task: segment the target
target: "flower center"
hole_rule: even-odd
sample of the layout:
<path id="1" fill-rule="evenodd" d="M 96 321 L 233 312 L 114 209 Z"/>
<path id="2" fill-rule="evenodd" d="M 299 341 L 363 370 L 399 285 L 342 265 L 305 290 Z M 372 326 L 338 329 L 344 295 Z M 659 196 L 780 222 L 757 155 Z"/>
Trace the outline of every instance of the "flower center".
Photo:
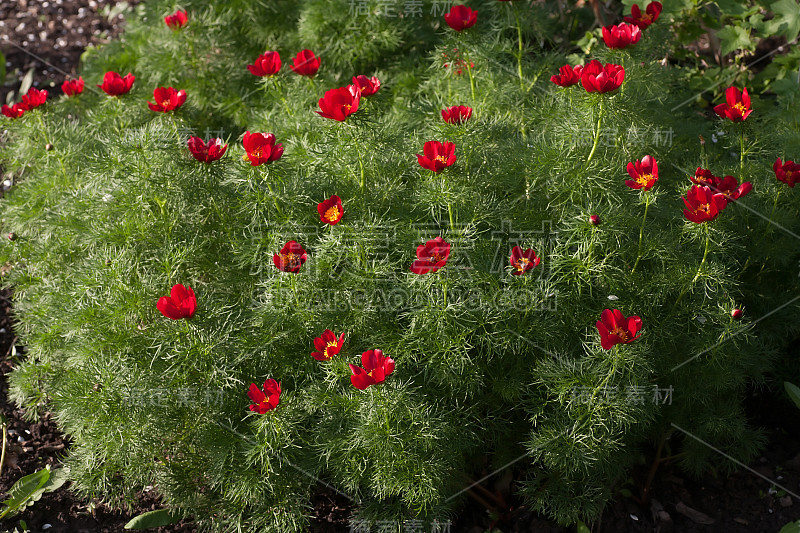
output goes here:
<path id="1" fill-rule="evenodd" d="M 738 110 L 740 114 L 745 114 L 743 113 L 747 110 L 742 102 L 738 102 L 732 107 Z"/>
<path id="2" fill-rule="evenodd" d="M 695 209 L 695 212 L 701 212 L 705 214 L 706 215 L 710 215 L 710 209 L 711 211 L 710 204 L 708 203 L 698 205 Z"/>
<path id="3" fill-rule="evenodd" d="M 257 158 L 261 158 L 262 156 L 262 147 L 256 147 L 251 153 L 251 155 Z"/>
<path id="4" fill-rule="evenodd" d="M 514 266 L 521 272 L 525 270 L 526 268 L 531 262 L 528 258 L 520 258 L 515 262 Z"/>
<path id="5" fill-rule="evenodd" d="M 428 260 L 432 263 L 437 263 L 443 260 L 444 260 L 444 256 L 437 252 L 434 252 L 430 258 Z"/>
<path id="6" fill-rule="evenodd" d="M 628 333 L 621 328 L 617 327 L 610 331 L 610 334 L 615 335 L 623 342 L 627 342 L 628 338 Z"/>
<path id="7" fill-rule="evenodd" d="M 648 13 L 644 13 L 646 14 L 642 14 L 641 13 L 640 20 L 644 22 L 648 22 L 652 21 L 652 16 Z"/>
<path id="8" fill-rule="evenodd" d="M 161 106 L 165 108 L 169 106 L 170 105 L 170 101 L 168 100 L 164 100 L 161 102 Z"/>
<path id="9" fill-rule="evenodd" d="M 349 113 L 351 108 L 352 108 L 352 105 L 348 104 L 345 104 L 343 105 L 345 113 Z"/>
<path id="10" fill-rule="evenodd" d="M 328 342 L 324 350 L 323 351 L 326 358 L 329 358 L 333 356 L 333 354 L 329 354 L 328 351 L 331 347 L 332 348 L 338 347 L 338 343 L 335 341 L 330 341 L 332 342 Z"/>
<path id="11" fill-rule="evenodd" d="M 646 174 L 642 174 L 637 177 L 636 180 L 637 183 L 643 186 L 645 186 L 652 180 L 653 176 L 652 174 L 648 173 Z"/>
<path id="12" fill-rule="evenodd" d="M 338 206 L 333 206 L 326 210 L 324 214 L 324 218 L 331 222 L 335 222 L 339 218 L 340 212 Z"/>
<path id="13" fill-rule="evenodd" d="M 437 155 L 435 158 L 435 160 L 445 164 L 447 163 L 447 158 L 443 155 Z"/>
<path id="14" fill-rule="evenodd" d="M 300 266 L 300 259 L 298 255 L 290 252 L 286 254 L 282 254 L 282 258 L 284 263 L 287 267 L 292 268 Z"/>

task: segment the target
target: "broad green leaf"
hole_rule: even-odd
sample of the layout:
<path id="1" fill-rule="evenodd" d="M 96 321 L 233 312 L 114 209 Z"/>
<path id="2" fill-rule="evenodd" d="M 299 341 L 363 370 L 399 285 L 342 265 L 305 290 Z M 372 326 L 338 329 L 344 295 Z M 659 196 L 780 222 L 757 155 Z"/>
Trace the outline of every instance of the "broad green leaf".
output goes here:
<path id="1" fill-rule="evenodd" d="M 755 45 L 751 40 L 747 31 L 740 27 L 736 26 L 729 26 L 717 32 L 717 36 L 720 40 L 721 44 L 721 54 L 726 55 L 734 51 L 742 49 L 745 50 L 755 50 Z"/>
<path id="2" fill-rule="evenodd" d="M 19 95 L 25 95 L 32 85 L 33 81 L 33 77 L 35 69 L 32 66 L 24 76 L 22 80 L 19 92 Z"/>
<path id="3" fill-rule="evenodd" d="M 789 523 L 783 526 L 779 533 L 800 533 L 800 521 Z"/>
<path id="4" fill-rule="evenodd" d="M 8 491 L 9 499 L 3 502 L 5 506 L 0 514 L 0 518 L 16 513 L 23 509 L 40 498 L 44 490 L 44 485 L 48 482 L 51 473 L 49 465 L 43 469 L 26 476 L 18 480 Z"/>
<path id="5" fill-rule="evenodd" d="M 757 13 L 760 8 L 756 5 L 751 8 L 747 8 L 744 2 L 737 0 L 716 0 L 715 2 L 720 9 L 723 17 L 726 16 L 739 17 L 743 18 L 750 14 Z"/>
<path id="6" fill-rule="evenodd" d="M 578 521 L 577 526 L 576 533 L 591 533 L 589 528 L 586 525 L 586 524 L 581 521 Z"/>
<path id="7" fill-rule="evenodd" d="M 800 4 L 795 0 L 779 0 L 770 5 L 771 11 L 775 13 L 775 17 L 772 21 L 775 34 L 785 36 L 788 41 L 793 41 L 800 33 Z"/>
<path id="8" fill-rule="evenodd" d="M 800 407 L 800 388 L 789 382 L 784 382 L 785 388 L 789 396 L 799 409 Z"/>
<path id="9" fill-rule="evenodd" d="M 180 517 L 172 514 L 168 509 L 161 509 L 144 513 L 132 519 L 127 523 L 125 524 L 124 529 L 140 530 L 164 526 L 178 522 Z"/>
<path id="10" fill-rule="evenodd" d="M 51 471 L 49 478 L 42 488 L 48 493 L 53 492 L 62 487 L 68 480 L 69 472 L 70 472 L 69 467 L 63 467 Z"/>

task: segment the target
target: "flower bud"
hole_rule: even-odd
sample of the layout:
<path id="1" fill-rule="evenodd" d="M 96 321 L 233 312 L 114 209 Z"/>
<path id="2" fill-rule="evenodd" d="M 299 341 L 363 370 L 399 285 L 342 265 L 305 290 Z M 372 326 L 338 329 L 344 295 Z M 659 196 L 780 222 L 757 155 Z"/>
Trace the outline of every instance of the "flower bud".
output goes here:
<path id="1" fill-rule="evenodd" d="M 599 226 L 601 223 L 600 217 L 599 216 L 595 214 L 596 215 L 591 215 L 589 218 L 590 223 L 595 226 Z"/>
<path id="2" fill-rule="evenodd" d="M 739 320 L 741 319 L 743 315 L 743 311 L 741 309 L 737 308 L 733 310 L 732 309 L 731 316 L 734 320 Z"/>
<path id="3" fill-rule="evenodd" d="M 54 147 L 51 143 L 47 143 L 45 147 L 46 150 L 48 151 L 52 151 Z"/>
<path id="4" fill-rule="evenodd" d="M 17 236 L 14 232 L 10 232 L 7 236 L 10 241 L 12 241 L 16 240 Z"/>

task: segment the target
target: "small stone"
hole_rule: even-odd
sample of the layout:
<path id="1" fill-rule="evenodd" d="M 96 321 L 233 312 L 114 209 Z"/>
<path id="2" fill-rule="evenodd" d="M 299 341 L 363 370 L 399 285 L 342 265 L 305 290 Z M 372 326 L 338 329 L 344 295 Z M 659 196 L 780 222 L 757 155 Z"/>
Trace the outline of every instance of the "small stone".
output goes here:
<path id="1" fill-rule="evenodd" d="M 788 507 L 792 506 L 793 502 L 791 496 L 786 495 L 788 496 L 781 497 L 779 500 L 780 505 L 785 508 Z"/>
<path id="2" fill-rule="evenodd" d="M 608 295 L 608 300 L 615 301 L 619 299 L 619 297 L 615 295 Z"/>
<path id="3" fill-rule="evenodd" d="M 42 529 L 45 530 L 49 529 L 53 526 L 51 525 L 52 524 L 46 523 L 42 525 Z"/>
<path id="4" fill-rule="evenodd" d="M 738 523 L 746 526 L 749 525 L 749 521 L 739 517 L 735 517 L 733 520 Z"/>
<path id="5" fill-rule="evenodd" d="M 637 515 L 631 514 L 629 515 L 632 520 L 637 521 L 640 519 L 636 516 Z"/>
<path id="6" fill-rule="evenodd" d="M 51 143 L 47 143 L 45 147 L 46 150 L 48 151 L 52 151 L 54 147 Z"/>

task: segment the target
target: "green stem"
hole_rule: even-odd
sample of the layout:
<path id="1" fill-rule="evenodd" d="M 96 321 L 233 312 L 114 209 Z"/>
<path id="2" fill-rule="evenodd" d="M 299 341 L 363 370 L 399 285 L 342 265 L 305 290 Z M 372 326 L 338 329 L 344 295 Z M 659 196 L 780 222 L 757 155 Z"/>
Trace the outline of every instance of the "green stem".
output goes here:
<path id="1" fill-rule="evenodd" d="M 743 181 L 744 179 L 744 159 L 745 155 L 744 142 L 744 122 L 742 122 L 740 126 L 740 175 L 741 173 L 740 180 Z"/>
<path id="2" fill-rule="evenodd" d="M 774 214 L 776 210 L 778 201 L 780 196 L 783 189 L 782 187 L 778 189 L 778 193 L 775 196 L 775 197 L 772 210 L 770 216 L 768 220 L 768 225 L 766 229 L 765 230 L 765 235 L 768 230 L 772 231 L 771 230 L 771 226 L 773 221 Z"/>
<path id="3" fill-rule="evenodd" d="M 3 423 L 1 427 L 3 434 L 2 447 L 2 451 L 0 454 L 0 476 L 2 473 L 3 467 L 5 460 L 6 453 L 7 437 L 7 425 Z"/>
<path id="4" fill-rule="evenodd" d="M 476 103 L 475 88 L 474 77 L 472 71 L 471 63 L 468 51 L 464 48 L 464 53 L 466 60 L 466 65 L 468 73 L 470 84 L 473 107 Z"/>
<path id="5" fill-rule="evenodd" d="M 706 237 L 705 246 L 703 257 L 696 273 L 690 285 L 697 281 L 700 275 L 702 268 L 705 263 L 708 253 L 709 249 L 710 235 L 710 230 L 707 222 L 706 221 L 705 226 Z"/>
<path id="6" fill-rule="evenodd" d="M 640 228 L 639 237 L 638 249 L 637 256 L 635 263 L 631 272 L 633 274 L 638 266 L 641 256 L 642 243 L 643 239 L 643 232 L 645 225 L 648 210 L 650 203 L 651 197 L 648 190 L 644 192 L 645 198 L 645 208 L 641 226 Z"/>
<path id="7" fill-rule="evenodd" d="M 448 207 L 449 220 L 450 226 L 451 231 L 455 232 L 455 228 L 453 212 L 451 202 L 448 201 L 447 207 Z"/>
<path id="8" fill-rule="evenodd" d="M 589 402 L 590 406 L 594 401 L 596 395 L 598 391 L 605 387 L 611 377 L 616 373 L 617 367 L 618 357 L 619 345 L 615 345 L 613 349 L 613 357 L 611 370 L 606 376 L 603 381 L 598 388 L 594 389 L 591 397 Z"/>
<path id="9" fill-rule="evenodd" d="M 365 193 L 366 182 L 365 177 L 365 173 L 362 154 L 359 142 L 354 130 L 352 133 L 352 142 L 356 150 L 359 166 L 360 171 L 359 184 L 362 195 Z"/>
<path id="10" fill-rule="evenodd" d="M 514 14 L 516 24 L 518 40 L 518 47 L 517 58 L 518 74 L 520 81 L 521 89 L 525 91 L 525 87 L 522 70 L 523 43 L 522 36 L 521 25 L 516 5 L 512 3 L 512 10 Z"/>
<path id="11" fill-rule="evenodd" d="M 273 82 L 273 87 L 275 91 L 276 91 L 286 110 L 288 115 L 293 118 L 293 114 L 284 95 L 284 91 L 282 90 L 282 86 L 280 82 L 277 78 L 272 78 Z"/>
<path id="12" fill-rule="evenodd" d="M 588 165 L 592 159 L 598 146 L 599 142 L 600 134 L 602 123 L 604 108 L 604 100 L 601 95 L 598 121 L 593 146 L 591 151 L 584 165 Z"/>
<path id="13" fill-rule="evenodd" d="M 270 184 L 268 180 L 267 182 L 268 176 L 268 172 L 266 176 L 267 179 L 265 179 L 269 192 L 272 198 L 277 211 L 279 216 L 283 219 L 283 214 L 276 197 Z"/>

